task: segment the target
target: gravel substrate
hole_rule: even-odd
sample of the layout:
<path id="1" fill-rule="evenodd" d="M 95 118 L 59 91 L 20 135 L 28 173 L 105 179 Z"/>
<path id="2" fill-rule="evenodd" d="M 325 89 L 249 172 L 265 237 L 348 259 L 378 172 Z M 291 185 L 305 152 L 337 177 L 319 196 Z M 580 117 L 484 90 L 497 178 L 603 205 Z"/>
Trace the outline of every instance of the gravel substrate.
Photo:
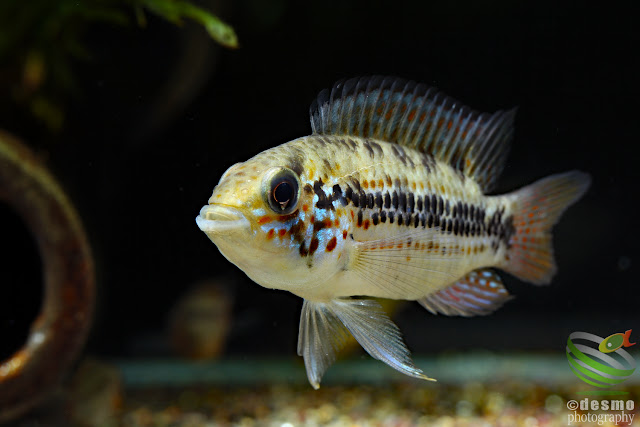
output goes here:
<path id="1" fill-rule="evenodd" d="M 370 358 L 341 360 L 329 370 L 318 391 L 308 385 L 303 364 L 290 360 L 226 360 L 207 363 L 192 363 L 175 360 L 130 360 L 107 363 L 93 360 L 83 362 L 70 382 L 37 411 L 9 425 L 24 427 L 180 427 L 249 426 L 282 427 L 309 426 L 385 426 L 398 427 L 421 426 L 451 427 L 458 426 L 587 426 L 640 425 L 640 381 L 635 374 L 610 390 L 600 390 L 581 381 L 573 374 L 565 358 L 557 355 L 517 355 L 471 354 L 418 359 L 417 363 L 427 371 L 437 373 L 438 382 L 427 382 L 406 377 Z"/>
<path id="2" fill-rule="evenodd" d="M 304 426 L 392 426 L 396 427 L 421 426 L 552 426 L 583 425 L 587 426 L 640 425 L 640 420 L 633 419 L 633 423 L 616 423 L 606 419 L 610 415 L 622 415 L 622 411 L 570 411 L 567 407 L 569 401 L 622 399 L 637 402 L 638 388 L 629 389 L 630 393 L 622 396 L 587 396 L 576 394 L 579 388 L 552 389 L 538 385 L 502 382 L 486 385 L 474 382 L 453 386 L 410 381 L 382 386 L 324 386 L 318 391 L 302 385 L 277 385 L 256 387 L 167 389 L 163 390 L 140 389 L 128 392 L 120 421 L 125 427 L 170 426 L 274 426 L 281 427 Z M 635 405 L 633 410 L 624 412 L 627 416 L 636 414 Z M 585 421 L 577 420 L 578 415 Z"/>

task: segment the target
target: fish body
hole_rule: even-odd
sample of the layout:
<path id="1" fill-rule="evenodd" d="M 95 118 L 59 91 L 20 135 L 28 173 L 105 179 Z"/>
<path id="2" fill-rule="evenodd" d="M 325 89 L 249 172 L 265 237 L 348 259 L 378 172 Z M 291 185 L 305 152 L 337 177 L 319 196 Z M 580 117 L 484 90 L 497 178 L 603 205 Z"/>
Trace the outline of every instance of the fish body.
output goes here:
<path id="1" fill-rule="evenodd" d="M 510 194 L 487 196 L 502 168 L 513 131 L 514 111 L 479 114 L 426 86 L 398 79 L 374 77 L 347 80 L 320 94 L 311 109 L 312 134 L 265 151 L 226 170 L 196 221 L 225 257 L 263 287 L 290 291 L 304 299 L 297 352 L 304 357 L 310 383 L 316 387 L 349 333 L 373 356 L 408 375 L 430 380 L 412 361 L 398 330 L 375 301 L 358 297 L 376 297 L 417 301 L 432 313 L 469 316 L 491 313 L 510 298 L 493 266 L 536 284 L 549 283 L 555 271 L 551 245 L 551 228 L 563 211 L 586 191 L 590 177 L 577 171 L 551 176 Z"/>
<path id="2" fill-rule="evenodd" d="M 292 214 L 284 215 L 265 209 L 263 201 L 258 198 L 252 207 L 254 220 L 248 247 L 239 249 L 237 239 L 216 238 L 216 243 L 225 256 L 249 274 L 252 279 L 266 287 L 288 290 L 306 299 L 324 302 L 336 297 L 360 295 L 388 298 L 415 300 L 450 283 L 461 275 L 480 267 L 494 265 L 503 259 L 506 246 L 498 233 L 488 229 L 488 221 L 502 209 L 512 210 L 512 203 L 505 197 L 485 197 L 477 183 L 456 172 L 453 168 L 422 153 L 382 141 L 329 135 L 303 137 L 264 152 L 248 162 L 233 169 L 224 178 L 235 191 L 214 194 L 208 206 L 231 205 L 241 199 L 243 191 L 252 192 L 258 183 L 256 179 L 270 169 L 284 165 L 291 170 L 300 170 L 301 195 L 298 202 L 299 208 Z M 406 280 L 387 287 L 377 285 L 355 269 L 353 250 L 357 250 L 356 242 L 381 241 L 413 234 L 413 245 L 404 256 L 404 262 L 416 250 L 430 254 L 427 259 L 421 259 L 419 268 L 432 270 L 420 278 L 420 286 L 409 286 Z M 255 238 L 266 243 L 265 253 L 278 250 L 277 258 L 267 260 L 259 256 L 245 261 L 238 253 L 255 247 Z M 376 269 L 380 274 L 401 275 L 389 265 L 387 271 Z M 389 248 L 372 247 L 372 253 Z M 286 269 L 286 278 L 282 278 L 282 269 Z M 492 244 L 499 250 L 489 250 Z M 263 166 L 254 170 L 254 164 Z M 443 232 L 434 232 L 437 226 Z"/>

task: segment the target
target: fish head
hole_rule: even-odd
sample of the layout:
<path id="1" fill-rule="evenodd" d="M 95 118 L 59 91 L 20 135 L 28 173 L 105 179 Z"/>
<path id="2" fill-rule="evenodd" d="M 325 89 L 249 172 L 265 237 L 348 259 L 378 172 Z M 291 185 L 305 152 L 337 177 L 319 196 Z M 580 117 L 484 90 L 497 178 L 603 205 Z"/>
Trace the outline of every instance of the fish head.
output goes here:
<path id="1" fill-rule="evenodd" d="M 271 149 L 245 162 L 234 165 L 224 173 L 208 202 L 201 210 L 196 220 L 198 226 L 213 242 L 227 259 L 241 269 L 253 280 L 264 287 L 294 291 L 299 288 L 311 285 L 321 277 L 317 268 L 330 263 L 317 262 L 312 263 L 309 258 L 310 235 L 313 231 L 313 189 L 306 179 L 301 155 L 294 156 Z"/>

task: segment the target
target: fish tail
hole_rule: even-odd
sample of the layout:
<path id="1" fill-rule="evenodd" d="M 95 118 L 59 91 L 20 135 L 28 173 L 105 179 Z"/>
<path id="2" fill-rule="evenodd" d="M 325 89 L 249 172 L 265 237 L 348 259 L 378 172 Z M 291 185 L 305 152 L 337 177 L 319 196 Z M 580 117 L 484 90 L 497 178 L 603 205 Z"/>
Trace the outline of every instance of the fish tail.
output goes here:
<path id="1" fill-rule="evenodd" d="M 515 197 L 516 205 L 513 221 L 515 231 L 509 241 L 509 249 L 507 253 L 503 269 L 524 281 L 540 285 L 549 283 L 557 270 L 553 254 L 552 237 L 552 228 L 566 209 L 580 198 L 588 189 L 591 179 L 588 174 L 578 171 L 572 171 L 553 175 L 542 179 L 515 192 L 510 196 Z"/>

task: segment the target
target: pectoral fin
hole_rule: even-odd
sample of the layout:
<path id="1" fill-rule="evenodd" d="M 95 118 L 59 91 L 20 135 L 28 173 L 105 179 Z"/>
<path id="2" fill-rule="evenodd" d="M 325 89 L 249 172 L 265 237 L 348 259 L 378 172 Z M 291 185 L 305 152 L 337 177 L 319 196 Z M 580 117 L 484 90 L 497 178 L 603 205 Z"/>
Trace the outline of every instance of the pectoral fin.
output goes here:
<path id="1" fill-rule="evenodd" d="M 489 269 L 479 269 L 471 272 L 448 287 L 440 291 L 417 300 L 420 304 L 433 314 L 438 314 L 467 316 L 486 315 L 496 310 L 507 301 L 512 298 L 503 285 L 500 277 L 493 271 Z"/>
<path id="2" fill-rule="evenodd" d="M 396 299 L 414 300 L 432 292 L 443 282 L 452 282 L 456 277 L 451 272 L 456 263 L 463 255 L 459 245 L 456 245 L 456 237 L 451 234 L 444 233 L 438 227 L 419 229 L 377 240 L 361 241 L 355 243 L 349 268 L 379 290 L 374 296 Z"/>
<path id="3" fill-rule="evenodd" d="M 301 317 L 298 342 L 298 354 L 304 357 L 307 374 L 310 384 L 317 389 L 323 374 L 335 359 L 336 353 L 344 344 L 349 331 L 370 355 L 406 375 L 427 380 L 434 380 L 425 375 L 413 362 L 397 327 L 385 314 L 378 303 L 372 300 L 352 299 L 337 299 L 324 303 L 304 301 Z"/>

